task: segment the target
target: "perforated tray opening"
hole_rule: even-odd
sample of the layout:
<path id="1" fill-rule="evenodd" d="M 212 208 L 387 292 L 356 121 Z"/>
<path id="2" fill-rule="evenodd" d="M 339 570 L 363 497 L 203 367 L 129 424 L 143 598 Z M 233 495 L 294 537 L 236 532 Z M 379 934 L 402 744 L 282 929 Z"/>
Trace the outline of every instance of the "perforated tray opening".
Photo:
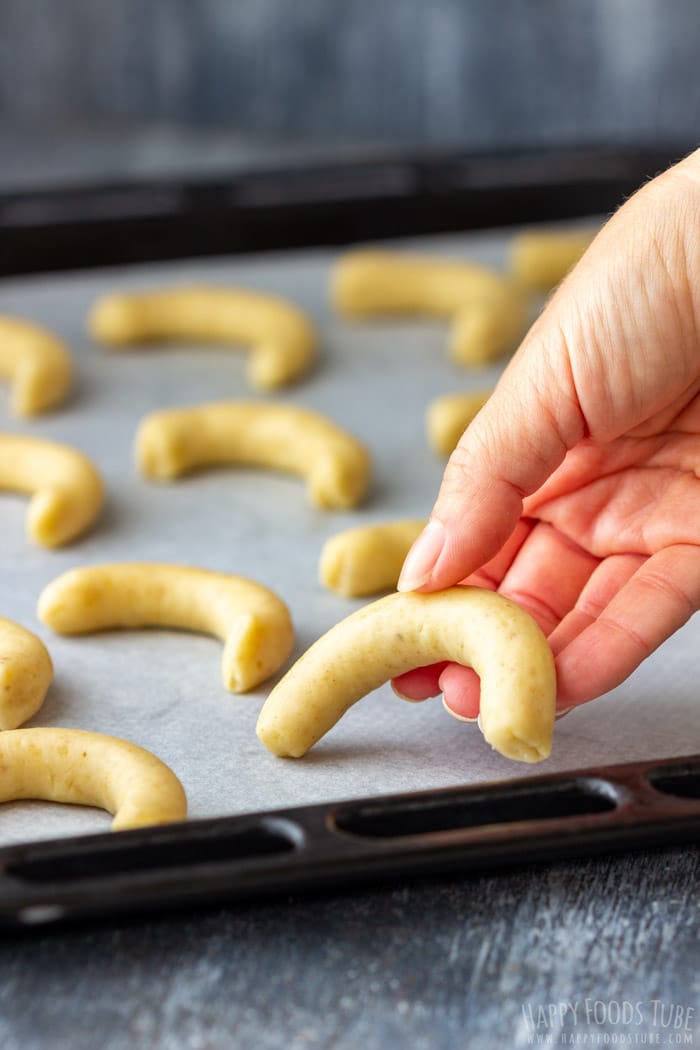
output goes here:
<path id="1" fill-rule="evenodd" d="M 601 813 L 614 810 L 617 803 L 610 787 L 602 782 L 571 779 L 529 791 L 504 789 L 480 796 L 472 794 L 463 797 L 394 803 L 379 807 L 361 807 L 340 811 L 332 822 L 337 829 L 351 835 L 374 838 L 394 838 L 516 822 L 537 821 Z"/>

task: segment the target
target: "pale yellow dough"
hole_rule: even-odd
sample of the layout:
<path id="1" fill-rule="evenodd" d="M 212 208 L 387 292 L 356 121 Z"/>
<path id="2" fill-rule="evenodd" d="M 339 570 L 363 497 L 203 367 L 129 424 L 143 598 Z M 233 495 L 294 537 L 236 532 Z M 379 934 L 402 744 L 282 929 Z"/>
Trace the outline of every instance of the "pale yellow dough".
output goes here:
<path id="1" fill-rule="evenodd" d="M 0 375 L 9 379 L 12 385 L 11 406 L 13 413 L 19 416 L 31 416 L 39 414 L 63 401 L 70 390 L 73 379 L 73 363 L 71 354 L 65 344 L 48 331 L 37 325 L 15 317 L 0 315 Z"/>
<path id="2" fill-rule="evenodd" d="M 294 632 L 287 606 L 269 589 L 251 580 L 228 574 L 183 566 L 155 563 L 116 563 L 73 569 L 51 582 L 39 596 L 38 617 L 50 628 L 61 634 L 78 634 L 113 628 L 137 628 L 149 626 L 175 627 L 214 635 L 225 643 L 221 669 L 224 684 L 231 692 L 246 692 L 275 673 L 292 651 Z"/>
<path id="3" fill-rule="evenodd" d="M 310 502 L 321 508 L 346 509 L 359 505 L 370 482 L 371 463 L 368 451 L 359 440 L 321 414 L 299 407 L 261 402 L 231 401 L 153 412 L 140 423 L 136 438 L 136 460 L 142 475 L 154 479 L 169 480 L 203 467 L 219 465 L 251 465 L 291 472 L 306 477 Z"/>
<path id="4" fill-rule="evenodd" d="M 27 436 L 0 434 L 0 489 L 12 490 L 32 494 L 26 521 L 26 531 L 30 538 L 39 545 L 47 547 L 58 547 L 70 542 L 87 530 L 97 518 L 104 501 L 104 487 L 100 474 L 90 460 L 78 450 L 57 442 Z"/>
<path id="5" fill-rule="evenodd" d="M 317 355 L 317 336 L 313 321 L 291 302 L 265 293 L 237 288 L 192 287 L 186 286 L 145 293 L 115 294 L 104 297 L 95 304 L 88 318 L 88 331 L 97 341 L 116 347 L 132 344 L 171 341 L 201 342 L 250 347 L 248 378 L 254 388 L 269 390 L 288 384 L 309 370 Z"/>
<path id="6" fill-rule="evenodd" d="M 555 712 L 556 682 L 553 655 L 539 626 L 521 607 L 495 592 L 469 587 L 457 587 L 429 594 L 395 593 L 369 604 L 340 622 L 306 651 L 269 694 L 258 719 L 257 733 L 264 746 L 279 756 L 300 757 L 329 730 L 354 703 L 386 681 L 413 668 L 447 660 L 473 667 L 481 679 L 480 725 L 485 739 L 504 756 L 518 761 L 537 762 L 550 755 Z"/>
<path id="7" fill-rule="evenodd" d="M 514 349 L 527 325 L 526 302 L 517 284 L 509 277 L 483 266 L 459 260 L 386 251 L 361 250 L 347 253 L 337 262 L 332 274 L 331 296 L 337 310 L 346 317 L 357 318 L 394 314 L 409 315 L 430 315 L 452 319 L 452 326 L 448 344 L 448 354 L 458 364 L 468 366 L 485 365 Z"/>
<path id="8" fill-rule="evenodd" d="M 593 239 L 595 231 L 581 230 L 540 230 L 522 233 L 513 238 L 510 248 L 510 268 L 514 277 L 526 287 L 542 292 L 548 292 L 562 280 L 584 253 Z"/>
<path id="9" fill-rule="evenodd" d="M 111 828 L 116 831 L 185 820 L 187 813 L 187 801 L 182 785 L 170 768 L 148 751 L 122 739 L 88 731 L 59 728 L 12 729 L 0 735 L 0 802 L 34 799 L 104 808 L 115 816 Z"/>
<path id="10" fill-rule="evenodd" d="M 429 446 L 438 454 L 448 455 L 453 451 L 467 427 L 489 398 L 492 390 L 457 394 L 448 394 L 435 399 L 428 407 L 426 414 L 426 434 Z"/>
<path id="11" fill-rule="evenodd" d="M 0 730 L 15 729 L 39 710 L 53 678 L 53 668 L 50 656 L 44 645 L 36 635 L 13 621 L 0 616 Z"/>
<path id="12" fill-rule="evenodd" d="M 323 548 L 319 564 L 319 577 L 321 584 L 343 597 L 357 597 L 373 595 L 395 588 L 405 558 L 411 546 L 426 524 L 426 520 L 408 519 L 355 527 L 341 532 L 329 538 Z"/>

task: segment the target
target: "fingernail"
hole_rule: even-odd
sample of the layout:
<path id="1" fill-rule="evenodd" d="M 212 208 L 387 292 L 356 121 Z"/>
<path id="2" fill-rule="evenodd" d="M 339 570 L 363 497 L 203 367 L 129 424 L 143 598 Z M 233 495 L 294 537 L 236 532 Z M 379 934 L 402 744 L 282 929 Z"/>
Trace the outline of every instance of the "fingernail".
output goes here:
<path id="1" fill-rule="evenodd" d="M 445 539 L 445 531 L 443 525 L 435 519 L 431 519 L 413 544 L 405 560 L 397 586 L 397 590 L 403 592 L 415 590 L 427 582 L 444 545 Z"/>
<path id="2" fill-rule="evenodd" d="M 555 713 L 555 720 L 559 720 L 563 718 L 573 710 L 574 710 L 574 705 Z"/>
<path id="3" fill-rule="evenodd" d="M 400 691 L 392 681 L 390 684 L 392 690 L 397 697 L 406 702 L 413 703 L 417 703 L 422 702 L 422 698 L 416 698 L 408 696 Z"/>
<path id="4" fill-rule="evenodd" d="M 478 718 L 471 718 L 458 714 L 448 706 L 443 695 L 442 702 L 443 706 L 447 713 L 460 722 L 465 723 L 473 724 L 477 722 Z"/>

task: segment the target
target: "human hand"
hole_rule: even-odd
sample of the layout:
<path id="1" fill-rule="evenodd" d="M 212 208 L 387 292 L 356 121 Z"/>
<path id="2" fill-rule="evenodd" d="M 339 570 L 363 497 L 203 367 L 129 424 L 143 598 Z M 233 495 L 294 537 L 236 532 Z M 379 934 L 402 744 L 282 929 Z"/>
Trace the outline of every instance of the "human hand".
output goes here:
<path id="1" fill-rule="evenodd" d="M 615 214 L 553 296 L 509 364 L 489 401 L 470 425 L 449 460 L 429 524 L 408 553 L 398 589 L 431 591 L 462 583 L 497 589 L 530 611 L 544 631 L 556 657 L 559 711 L 584 703 L 622 683 L 644 659 L 687 620 L 700 603 L 700 157 L 700 150 L 646 185 Z M 413 670 L 393 682 L 399 694 L 415 700 L 442 693 L 448 710 L 460 717 L 475 718 L 479 710 L 478 679 L 473 671 L 452 663 Z"/>

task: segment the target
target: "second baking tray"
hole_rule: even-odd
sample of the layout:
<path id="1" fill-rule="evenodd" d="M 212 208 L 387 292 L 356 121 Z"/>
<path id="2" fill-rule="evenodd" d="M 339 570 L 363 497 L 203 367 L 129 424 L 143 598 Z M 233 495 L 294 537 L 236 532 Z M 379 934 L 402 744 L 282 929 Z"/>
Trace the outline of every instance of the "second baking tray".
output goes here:
<path id="1" fill-rule="evenodd" d="M 248 575 L 276 589 L 291 607 L 298 631 L 297 653 L 359 604 L 323 592 L 317 582 L 317 559 L 325 538 L 350 524 L 429 512 L 443 468 L 424 442 L 424 410 L 433 395 L 495 382 L 499 368 L 477 373 L 458 372 L 444 357 L 445 326 L 412 322 L 345 324 L 334 317 L 326 298 L 329 272 L 337 253 L 316 244 L 350 235 L 342 222 L 319 236 L 318 215 L 356 216 L 357 230 L 370 239 L 369 219 L 385 196 L 384 222 L 376 219 L 376 237 L 387 234 L 396 189 L 383 162 L 363 167 L 363 197 L 350 193 L 359 176 L 348 169 L 345 199 L 337 171 L 324 200 L 317 172 L 290 174 L 287 200 L 280 172 L 248 179 L 247 196 L 234 186 L 224 207 L 231 255 L 162 261 L 172 252 L 171 226 L 184 230 L 194 219 L 177 193 L 183 213 L 138 215 L 132 203 L 145 187 L 109 199 L 109 214 L 99 214 L 100 189 L 83 217 L 60 208 L 67 194 L 14 197 L 4 205 L 5 232 L 17 251 L 18 268 L 38 275 L 8 277 L 0 286 L 0 310 L 33 318 L 58 332 L 75 349 L 80 382 L 72 402 L 57 413 L 21 425 L 4 414 L 3 427 L 67 440 L 91 452 L 105 475 L 111 499 L 98 530 L 67 550 L 49 552 L 29 548 L 23 532 L 24 500 L 3 496 L 0 590 L 3 612 L 41 633 L 54 658 L 58 678 L 34 724 L 74 725 L 127 737 L 159 754 L 180 775 L 190 797 L 191 824 L 128 836 L 92 836 L 110 826 L 105 814 L 30 802 L 3 807 L 0 900 L 6 921 L 36 922 L 133 907 L 171 906 L 211 894 L 237 896 L 244 886 L 273 890 L 452 865 L 502 862 L 697 834 L 696 803 L 687 795 L 620 796 L 615 787 L 589 789 L 613 777 L 571 777 L 571 770 L 630 761 L 652 763 L 698 751 L 693 657 L 698 632 L 692 623 L 662 648 L 628 684 L 558 724 L 553 757 L 540 768 L 551 780 L 540 791 L 532 779 L 504 794 L 504 785 L 524 770 L 488 750 L 476 729 L 456 726 L 436 703 L 403 706 L 386 686 L 359 703 L 302 762 L 280 761 L 264 751 L 254 735 L 255 719 L 270 683 L 244 698 L 227 695 L 219 683 L 220 644 L 210 639 L 162 632 L 117 633 L 74 639 L 53 637 L 35 621 L 36 597 L 45 584 L 72 565 L 127 559 L 179 561 Z M 320 409 L 363 438 L 374 453 L 376 481 L 363 509 L 342 515 L 312 509 L 297 479 L 239 471 L 208 472 L 165 487 L 143 483 L 132 466 L 131 444 L 138 420 L 153 407 L 248 396 L 244 356 L 192 346 L 111 353 L 92 345 L 83 326 L 89 306 L 102 291 L 194 282 L 253 286 L 289 296 L 314 315 L 322 335 L 322 359 L 314 374 L 274 398 Z M 503 267 L 514 227 L 427 236 L 423 228 L 437 194 L 434 228 L 444 229 L 453 199 L 453 226 L 459 229 L 475 200 L 501 201 L 504 220 L 550 221 L 563 212 L 582 217 L 616 206 L 622 183 L 630 189 L 643 178 L 638 155 L 608 154 L 581 166 L 576 201 L 564 192 L 575 170 L 560 157 L 479 158 L 471 170 L 464 157 L 426 166 L 424 194 L 415 161 L 393 220 L 415 208 L 421 236 L 397 245 L 444 252 Z M 106 260 L 122 244 L 118 204 L 134 252 L 152 256 L 152 263 L 53 273 Z M 326 839 L 329 799 L 353 803 L 368 794 L 382 800 L 356 806 Z M 275 213 L 278 251 L 249 252 L 251 232 L 257 222 L 266 250 Z M 469 825 L 470 849 L 444 849 L 443 834 L 462 834 Z M 299 185 L 317 185 L 317 197 L 305 204 Z M 386 798 L 410 790 L 424 793 L 415 801 Z M 531 832 L 547 820 L 546 847 Z M 653 797 L 653 821 L 639 819 Z M 387 834 L 389 826 L 412 828 L 406 835 Z M 474 826 L 480 826 L 481 851 L 474 851 Z M 308 246 L 291 249 L 305 228 Z M 285 221 L 294 232 L 291 244 L 284 242 Z M 194 237 L 193 253 L 204 252 L 205 242 Z M 533 795 L 536 815 L 524 802 Z"/>

